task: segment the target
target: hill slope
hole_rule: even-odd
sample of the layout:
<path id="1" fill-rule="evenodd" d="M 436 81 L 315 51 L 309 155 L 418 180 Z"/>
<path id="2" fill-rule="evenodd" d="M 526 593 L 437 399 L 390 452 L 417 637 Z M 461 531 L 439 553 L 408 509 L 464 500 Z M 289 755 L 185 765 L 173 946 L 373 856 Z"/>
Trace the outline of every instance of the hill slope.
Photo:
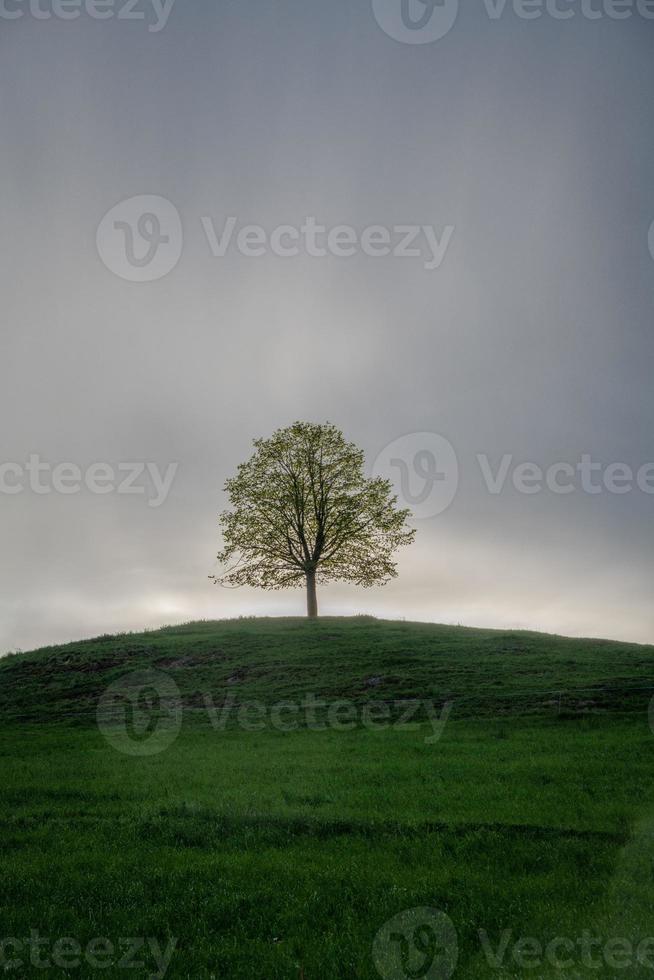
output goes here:
<path id="1" fill-rule="evenodd" d="M 647 717 L 652 649 L 607 642 L 354 618 L 319 620 L 264 619 L 191 624 L 138 635 L 108 636 L 0 660 L 0 836 L 0 912 L 6 936 L 43 936 L 39 955 L 55 957 L 55 937 L 74 937 L 84 951 L 104 936 L 115 953 L 106 976 L 118 976 L 122 937 L 152 937 L 138 955 L 138 976 L 290 980 L 379 980 L 379 940 L 417 911 L 448 917 L 455 940 L 456 980 L 494 980 L 527 975 L 513 952 L 522 937 L 536 937 L 544 950 L 554 937 L 594 936 L 628 938 L 634 951 L 651 936 L 654 793 L 654 757 Z M 419 728 L 322 725 L 281 731 L 270 719 L 256 732 L 242 724 L 219 729 L 203 722 L 208 712 L 186 709 L 171 739 L 157 717 L 128 704 L 114 731 L 93 723 L 95 703 L 111 682 L 145 666 L 166 672 L 186 706 L 227 699 L 273 701 L 313 693 L 324 699 L 454 699 L 455 707 L 437 733 L 423 710 Z M 565 976 L 587 976 L 575 942 Z M 561 980 L 562 971 L 543 958 L 537 977 Z M 156 969 L 154 949 L 170 951 L 170 969 Z M 625 974 L 633 979 L 652 975 L 632 959 Z M 482 929 L 503 962 L 498 966 L 480 941 Z M 29 973 L 27 939 L 14 953 Z M 595 975 L 614 978 L 617 971 L 607 962 Z"/>
<path id="2" fill-rule="evenodd" d="M 176 681 L 184 707 L 203 707 L 206 697 L 219 706 L 228 696 L 237 704 L 255 700 L 268 704 L 283 699 L 296 699 L 310 692 L 323 699 L 384 700 L 428 698 L 438 703 L 453 702 L 457 715 L 544 711 L 643 710 L 654 690 L 651 672 L 654 648 L 605 640 L 577 639 L 527 632 L 485 630 L 354 617 L 326 618 L 311 622 L 304 619 L 272 618 L 196 622 L 139 634 L 118 634 L 15 655 L 0 659 L 0 712 L 4 721 L 90 719 L 106 686 L 132 669 L 153 668 L 165 671 Z"/>

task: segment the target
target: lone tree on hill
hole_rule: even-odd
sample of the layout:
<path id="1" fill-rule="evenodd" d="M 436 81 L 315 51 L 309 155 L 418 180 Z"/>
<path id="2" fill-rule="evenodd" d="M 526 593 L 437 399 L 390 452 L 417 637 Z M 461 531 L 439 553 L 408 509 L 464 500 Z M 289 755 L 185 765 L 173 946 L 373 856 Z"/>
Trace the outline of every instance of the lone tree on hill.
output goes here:
<path id="1" fill-rule="evenodd" d="M 333 425 L 298 422 L 277 431 L 268 439 L 254 439 L 255 452 L 249 460 L 238 467 L 237 475 L 224 484 L 232 507 L 219 515 L 225 545 L 218 556 L 226 571 L 212 578 L 217 584 L 278 589 L 306 584 L 308 617 L 317 617 L 316 582 L 346 581 L 367 587 L 384 584 L 397 574 L 393 554 L 397 547 L 410 544 L 416 532 L 406 526 L 410 510 L 397 508 L 390 482 L 381 478 L 367 479 L 364 474 L 364 454 Z"/>

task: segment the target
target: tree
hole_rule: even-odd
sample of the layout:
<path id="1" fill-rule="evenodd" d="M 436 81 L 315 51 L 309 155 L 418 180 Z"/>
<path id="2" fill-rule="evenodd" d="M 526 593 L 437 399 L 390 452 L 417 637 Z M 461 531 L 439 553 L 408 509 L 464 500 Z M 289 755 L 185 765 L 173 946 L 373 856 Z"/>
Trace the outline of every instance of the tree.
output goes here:
<path id="1" fill-rule="evenodd" d="M 308 617 L 317 617 L 316 584 L 331 580 L 352 582 L 365 587 L 384 584 L 397 575 L 393 554 L 398 547 L 412 543 L 416 531 L 407 527 L 408 509 L 398 509 L 389 480 L 364 477 L 364 454 L 333 425 L 298 422 L 275 432 L 269 439 L 254 439 L 255 452 L 249 460 L 238 467 L 237 475 L 224 484 L 232 508 L 220 514 L 224 545 L 217 559 L 226 567 L 222 574 L 210 577 L 219 584 L 279 589 L 306 584 Z"/>

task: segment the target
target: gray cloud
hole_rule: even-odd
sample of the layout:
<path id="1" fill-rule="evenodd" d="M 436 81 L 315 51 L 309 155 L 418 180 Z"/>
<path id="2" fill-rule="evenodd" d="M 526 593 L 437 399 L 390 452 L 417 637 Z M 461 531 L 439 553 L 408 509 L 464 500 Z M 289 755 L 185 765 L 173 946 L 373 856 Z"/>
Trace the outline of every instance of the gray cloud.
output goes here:
<path id="1" fill-rule="evenodd" d="M 408 432 L 439 431 L 454 444 L 461 467 L 459 492 L 447 512 L 420 522 L 416 545 L 402 557 L 400 578 L 383 590 L 364 592 L 339 586 L 324 590 L 323 610 L 654 640 L 650 593 L 654 497 L 642 494 L 488 495 L 474 463 L 477 452 L 547 465 L 589 453 L 604 463 L 651 461 L 654 265 L 646 237 L 654 216 L 651 21 L 523 21 L 509 14 L 492 23 L 481 7 L 462 7 L 455 28 L 435 44 L 401 45 L 381 32 L 368 4 L 176 5 L 164 30 L 152 34 L 139 22 L 37 21 L 28 17 L 2 25 L 0 94 L 6 137 L 0 163 L 4 242 L 0 279 L 4 304 L 0 400 L 4 421 L 1 460 L 21 462 L 33 452 L 55 462 L 178 461 L 179 473 L 165 505 L 151 510 L 138 495 L 0 495 L 5 560 L 1 574 L 0 650 L 202 616 L 302 612 L 302 594 L 217 591 L 207 580 L 218 545 L 216 523 L 223 481 L 249 452 L 251 439 L 298 418 L 334 421 L 374 459 L 383 446 Z M 212 257 L 201 226 L 203 215 L 221 224 L 230 215 L 268 229 L 313 217 L 327 225 L 454 224 L 455 232 L 441 268 L 430 272 L 411 258 Z M 178 265 L 159 281 L 134 284 L 112 274 L 99 258 L 94 237 L 101 218 L 115 203 L 138 194 L 160 194 L 175 204 L 182 218 L 184 245 Z"/>

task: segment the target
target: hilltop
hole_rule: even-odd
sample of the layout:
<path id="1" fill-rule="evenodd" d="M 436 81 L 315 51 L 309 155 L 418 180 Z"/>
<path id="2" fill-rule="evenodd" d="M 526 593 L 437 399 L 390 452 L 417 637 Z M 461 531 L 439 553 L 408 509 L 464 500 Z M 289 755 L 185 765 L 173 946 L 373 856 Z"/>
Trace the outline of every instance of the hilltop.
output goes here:
<path id="1" fill-rule="evenodd" d="M 457 715 L 557 711 L 643 710 L 654 690 L 651 678 L 654 647 L 605 640 L 569 638 L 532 632 L 492 630 L 363 618 L 255 618 L 195 622 L 142 633 L 117 634 L 11 655 L 0 660 L 0 711 L 4 720 L 71 720 L 90 718 L 105 687 L 130 670 L 149 668 L 165 671 L 176 681 L 184 707 L 201 707 L 207 695 L 218 705 L 229 695 L 237 704 L 255 700 L 267 703 L 311 693 L 325 699 L 384 700 L 428 698 L 439 703 L 454 702 Z"/>

